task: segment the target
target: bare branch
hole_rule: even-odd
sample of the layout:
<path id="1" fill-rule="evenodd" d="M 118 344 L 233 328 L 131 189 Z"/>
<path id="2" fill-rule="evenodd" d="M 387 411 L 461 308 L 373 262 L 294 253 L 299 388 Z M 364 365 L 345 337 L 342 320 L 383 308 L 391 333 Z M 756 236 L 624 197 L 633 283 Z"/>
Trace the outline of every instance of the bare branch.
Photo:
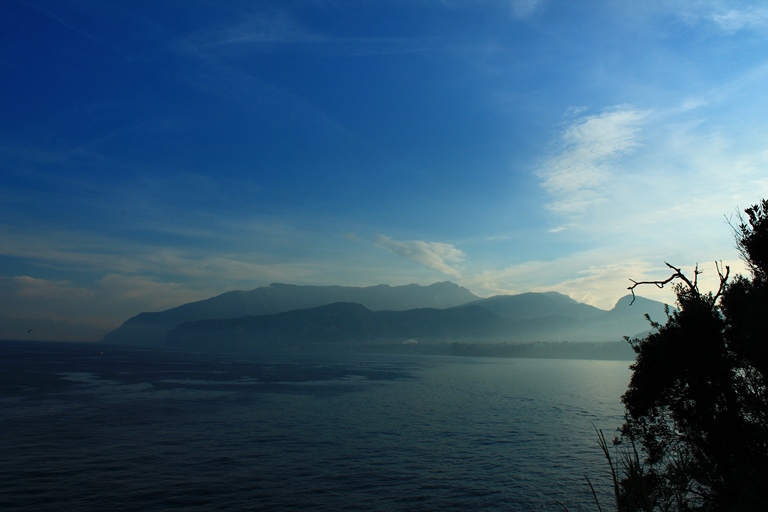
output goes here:
<path id="1" fill-rule="evenodd" d="M 656 286 L 661 289 L 667 284 L 676 279 L 680 279 L 686 283 L 691 290 L 697 291 L 697 276 L 701 273 L 698 269 L 698 263 L 694 272 L 694 281 L 692 282 L 683 274 L 680 268 L 675 267 L 666 261 L 665 264 L 671 269 L 675 271 L 670 277 L 664 280 L 648 281 L 640 281 L 640 282 L 630 279 L 633 285 L 627 288 L 632 292 L 632 300 L 629 305 L 632 305 L 636 298 L 634 290 L 637 286 L 651 284 Z"/>
<path id="2" fill-rule="evenodd" d="M 715 261 L 715 265 L 717 270 L 720 281 L 720 284 L 717 292 L 714 297 L 715 303 L 723 293 L 725 289 L 729 275 L 730 271 L 730 267 L 726 265 L 722 267 L 722 260 L 718 266 L 718 261 Z M 724 274 L 722 270 L 724 268 L 725 272 Z"/>
<path id="3" fill-rule="evenodd" d="M 661 289 L 666 285 L 678 278 L 685 283 L 689 289 L 697 295 L 699 294 L 698 285 L 698 276 L 704 272 L 700 271 L 697 263 L 694 272 L 693 282 L 678 268 L 667 262 L 664 263 L 675 272 L 665 280 L 647 281 L 637 281 L 630 279 L 633 284 L 628 288 L 632 294 L 632 300 L 629 305 L 632 305 L 636 298 L 634 290 L 637 286 L 651 284 L 656 286 Z M 715 301 L 723 294 L 726 286 L 730 271 L 729 266 L 724 266 L 715 262 L 716 267 L 720 281 L 720 285 L 718 291 L 714 297 Z"/>

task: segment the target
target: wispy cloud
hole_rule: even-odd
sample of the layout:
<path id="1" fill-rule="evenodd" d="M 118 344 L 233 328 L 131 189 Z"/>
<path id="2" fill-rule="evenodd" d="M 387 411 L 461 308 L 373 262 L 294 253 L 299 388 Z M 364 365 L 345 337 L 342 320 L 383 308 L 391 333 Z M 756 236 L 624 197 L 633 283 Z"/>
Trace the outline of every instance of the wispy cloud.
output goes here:
<path id="1" fill-rule="evenodd" d="M 211 50 L 217 48 L 247 44 L 252 46 L 259 45 L 302 43 L 319 43 L 324 42 L 326 38 L 319 34 L 308 30 L 296 23 L 284 13 L 275 11 L 265 13 L 257 13 L 226 25 L 221 25 L 195 34 L 179 42 L 179 48 L 188 51 L 198 52 L 202 50 Z"/>
<path id="2" fill-rule="evenodd" d="M 724 108 L 733 104 L 736 88 L 719 89 L 718 101 L 704 102 L 684 108 L 658 106 L 651 111 L 622 106 L 588 116 L 582 111 L 562 130 L 555 142 L 556 150 L 539 169 L 540 184 L 551 197 L 549 209 L 558 214 L 553 228 L 547 231 L 569 250 L 553 259 L 524 262 L 501 269 L 487 270 L 461 283 L 480 293 L 517 293 L 529 290 L 557 290 L 606 309 L 626 290 L 630 279 L 650 280 L 667 278 L 664 260 L 691 272 L 698 262 L 705 272 L 699 281 L 703 290 L 716 289 L 718 284 L 713 260 L 723 260 L 736 273 L 744 270 L 736 255 L 732 235 L 724 217 L 757 201 L 767 191 L 764 174 L 768 153 L 764 150 L 768 132 L 747 113 Z M 647 287 L 638 293 L 658 300 L 674 302 L 672 290 Z"/>
<path id="3" fill-rule="evenodd" d="M 176 48 L 184 53 L 210 56 L 214 54 L 224 54 L 235 55 L 243 51 L 279 52 L 289 48 L 293 50 L 299 48 L 308 53 L 356 57 L 367 55 L 381 55 L 407 53 L 423 51 L 432 46 L 426 38 L 355 36 L 341 36 L 312 29 L 301 23 L 288 12 L 272 9 L 264 12 L 255 13 L 240 19 L 192 34 L 177 43 Z"/>
<path id="4" fill-rule="evenodd" d="M 377 235 L 376 240 L 378 245 L 391 251 L 405 258 L 448 275 L 459 277 L 460 273 L 458 266 L 465 258 L 465 254 L 451 244 L 418 240 L 404 241 L 397 241 L 383 235 Z"/>
<path id="5" fill-rule="evenodd" d="M 142 242 L 107 234 L 99 234 L 70 230 L 50 230 L 30 228 L 26 233 L 0 224 L 0 255 L 26 259 L 38 267 L 64 271 L 72 271 L 106 275 L 145 276 L 185 281 L 216 279 L 224 283 L 247 285 L 277 279 L 300 279 L 308 273 L 306 263 L 295 257 L 289 261 L 274 255 L 268 257 L 255 249 L 268 247 L 276 253 L 283 252 L 285 246 L 292 247 L 297 238 L 306 238 L 309 234 L 290 229 L 253 222 L 249 225 L 239 220 L 228 223 L 220 219 L 217 223 L 218 235 L 210 230 L 191 231 L 191 227 L 181 224 L 177 230 L 159 223 L 152 232 L 167 238 L 194 234 L 197 243 L 172 244 L 168 242 L 161 244 Z M 205 245 L 213 241 L 217 244 L 215 251 Z M 238 241 L 245 236 L 253 237 L 250 241 Z"/>
<path id="6" fill-rule="evenodd" d="M 311 280 L 315 273 L 314 264 L 303 261 L 277 262 L 260 262 L 258 256 L 243 254 L 204 255 L 195 251 L 126 245 L 110 253 L 97 251 L 92 248 L 66 248 L 43 252 L 31 261 L 30 273 L 35 274 L 35 267 L 49 273 L 64 274 L 73 269 L 79 274 L 80 282 L 61 279 L 47 279 L 25 275 L 0 278 L 0 301 L 4 306 L 4 315 L 80 321 L 112 329 L 127 318 L 142 311 L 158 311 L 188 302 L 205 298 L 233 289 L 250 289 L 271 282 L 291 282 Z M 22 248 L 22 244 L 15 244 L 12 251 L 2 251 L 21 256 L 30 254 Z"/>
<path id="7" fill-rule="evenodd" d="M 638 138 L 642 121 L 647 114 L 627 106 L 621 106 L 603 113 L 579 118 L 568 126 L 561 134 L 557 154 L 548 159 L 537 173 L 545 190 L 552 196 L 553 200 L 548 206 L 552 210 L 566 214 L 575 214 L 582 213 L 592 204 L 603 199 L 605 187 L 613 172 L 613 166 L 619 158 L 632 152 L 639 144 Z"/>
<path id="8" fill-rule="evenodd" d="M 684 10 L 682 15 L 685 20 L 692 23 L 706 23 L 711 24 L 724 33 L 731 35 L 743 30 L 764 30 L 768 25 L 768 8 L 761 5 L 739 5 L 735 2 L 715 2 L 711 4 L 702 4 L 697 8 Z"/>
<path id="9" fill-rule="evenodd" d="M 611 309 L 620 297 L 629 294 L 630 279 L 641 281 L 664 280 L 671 274 L 665 265 L 663 257 L 653 257 L 646 253 L 635 254 L 631 251 L 621 251 L 622 258 L 601 248 L 566 255 L 552 260 L 533 260 L 495 270 L 487 270 L 458 281 L 480 295 L 515 294 L 530 292 L 558 291 L 576 300 L 604 309 Z M 698 268 L 704 272 L 698 277 L 701 291 L 717 290 L 719 282 L 714 262 L 701 261 Z M 636 289 L 638 295 L 671 304 L 676 300 L 672 287 L 658 288 L 651 285 Z M 744 272 L 744 266 L 732 250 L 733 259 L 721 261 L 731 267 L 732 274 Z M 688 275 L 692 275 L 697 261 L 689 258 L 684 261 L 672 260 Z"/>
<path id="10" fill-rule="evenodd" d="M 80 287 L 71 282 L 64 280 L 48 280 L 26 276 L 10 277 L 7 284 L 15 290 L 18 297 L 29 298 L 35 298 L 58 299 L 64 298 L 68 299 L 83 299 L 91 296 L 92 292 L 86 288 Z"/>
<path id="11" fill-rule="evenodd" d="M 521 18 L 527 18 L 533 15 L 540 7 L 543 3 L 543 0 L 512 0 L 511 4 L 513 13 L 516 17 Z"/>
<path id="12" fill-rule="evenodd" d="M 747 10 L 739 10 L 731 9 L 723 13 L 712 14 L 712 20 L 719 26 L 729 32 L 735 32 L 742 29 L 749 28 L 755 28 L 762 29 L 768 26 L 768 9 L 761 7 L 757 7 Z"/>
<path id="13" fill-rule="evenodd" d="M 221 291 L 208 288 L 193 289 L 174 282 L 158 281 L 140 275 L 107 275 L 94 282 L 79 284 L 64 280 L 51 280 L 26 276 L 0 277 L 0 302 L 4 304 L 3 315 L 8 317 L 45 318 L 56 320 L 81 322 L 107 329 L 114 328 L 129 317 L 142 311 L 154 311 L 166 309 L 180 304 L 209 297 Z"/>

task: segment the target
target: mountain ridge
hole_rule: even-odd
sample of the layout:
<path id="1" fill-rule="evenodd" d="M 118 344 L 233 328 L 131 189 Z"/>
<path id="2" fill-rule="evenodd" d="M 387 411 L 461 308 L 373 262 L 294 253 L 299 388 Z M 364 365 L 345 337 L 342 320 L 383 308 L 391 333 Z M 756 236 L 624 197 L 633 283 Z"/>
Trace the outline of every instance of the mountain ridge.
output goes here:
<path id="1" fill-rule="evenodd" d="M 181 324 L 168 332 L 168 345 L 177 348 L 228 352 L 245 351 L 294 351 L 383 349 L 409 345 L 433 346 L 458 343 L 469 345 L 486 344 L 576 342 L 618 342 L 625 336 L 633 336 L 648 330 L 650 326 L 644 317 L 645 313 L 663 311 L 663 304 L 653 301 L 645 301 L 643 309 L 634 309 L 631 314 L 588 307 L 580 308 L 578 303 L 564 305 L 586 314 L 573 316 L 553 308 L 539 316 L 522 315 L 517 317 L 510 314 L 502 316 L 484 306 L 485 301 L 481 300 L 462 306 L 444 309 L 424 308 L 399 311 L 373 311 L 357 303 L 338 303 L 268 315 L 254 315 L 240 318 L 203 320 Z M 523 299 L 541 299 L 535 293 Z M 498 305 L 498 300 L 486 300 L 491 306 Z M 568 297 L 558 298 L 562 305 Z M 514 295 L 504 302 L 514 302 Z"/>
<path id="2" fill-rule="evenodd" d="M 104 337 L 106 343 L 137 344 L 208 350 L 257 350 L 314 347 L 348 344 L 363 346 L 378 344 L 482 343 L 593 342 L 619 341 L 625 336 L 635 336 L 648 331 L 650 326 L 644 316 L 647 312 L 655 319 L 662 319 L 664 304 L 640 297 L 630 307 L 631 295 L 620 298 L 611 310 L 604 310 L 582 303 L 558 292 L 532 292 L 481 298 L 450 281 L 424 286 L 414 284 L 399 286 L 379 285 L 367 287 L 307 286 L 276 283 L 249 291 L 234 291 L 160 312 L 138 314 Z"/>
<path id="3" fill-rule="evenodd" d="M 374 310 L 401 310 L 428 307 L 446 308 L 463 304 L 480 298 L 465 288 L 451 282 L 445 281 L 424 286 L 413 284 L 394 286 L 383 284 L 365 287 L 298 285 L 275 283 L 248 291 L 231 291 L 206 299 L 185 304 L 159 312 L 143 312 L 125 321 L 121 326 L 105 335 L 102 341 L 108 343 L 146 345 L 163 345 L 166 340 L 166 332 L 185 322 L 210 319 L 235 318 L 258 314 L 274 314 L 339 302 L 355 302 Z"/>
<path id="4" fill-rule="evenodd" d="M 343 302 L 267 315 L 254 315 L 240 318 L 199 320 L 182 324 L 168 332 L 168 344 L 173 347 L 199 350 L 234 351 L 253 349 L 281 350 L 297 346 L 303 347 L 353 343 L 363 344 L 416 341 L 416 338 L 430 340 L 463 339 L 468 336 L 476 336 L 480 333 L 489 334 L 498 327 L 501 319 L 489 311 L 481 307 L 439 309 L 435 308 L 425 308 L 396 311 L 391 310 L 373 311 L 359 304 Z"/>

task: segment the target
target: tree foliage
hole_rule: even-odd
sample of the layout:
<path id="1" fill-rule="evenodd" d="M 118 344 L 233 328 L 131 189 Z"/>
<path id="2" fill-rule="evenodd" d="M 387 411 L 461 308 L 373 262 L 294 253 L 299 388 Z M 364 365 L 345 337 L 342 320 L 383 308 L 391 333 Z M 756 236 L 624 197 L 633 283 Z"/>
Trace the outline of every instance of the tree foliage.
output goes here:
<path id="1" fill-rule="evenodd" d="M 677 298 L 676 310 L 667 310 L 666 324 L 652 322 L 653 332 L 644 338 L 629 340 L 636 354 L 631 381 L 622 399 L 626 410 L 626 418 L 619 441 L 639 446 L 644 458 L 641 478 L 625 476 L 620 483 L 619 510 L 768 510 L 768 284 L 768 200 L 747 209 L 734 229 L 737 246 L 751 274 L 729 280 L 728 269 L 716 267 L 722 284 L 716 293 L 699 291 L 697 267 L 691 280 L 679 269 L 667 264 L 676 272 L 664 281 L 634 282 L 631 291 L 640 284 L 673 285 Z"/>

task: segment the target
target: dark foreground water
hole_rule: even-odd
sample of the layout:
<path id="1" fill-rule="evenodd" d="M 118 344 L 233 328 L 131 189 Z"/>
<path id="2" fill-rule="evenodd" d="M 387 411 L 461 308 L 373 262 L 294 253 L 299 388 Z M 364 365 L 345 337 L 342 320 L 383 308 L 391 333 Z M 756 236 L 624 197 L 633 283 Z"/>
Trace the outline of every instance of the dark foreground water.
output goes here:
<path id="1" fill-rule="evenodd" d="M 364 360 L 324 356 L 313 358 L 266 357 L 250 359 L 147 350 L 102 345 L 0 342 L 0 510 L 135 511 L 164 510 L 370 510 L 393 511 L 561 510 L 558 500 L 572 510 L 597 510 L 583 474 L 606 490 L 607 472 L 592 424 L 605 430 L 609 438 L 621 421 L 622 407 L 618 400 L 630 377 L 628 362 L 395 356 L 366 356 Z"/>

